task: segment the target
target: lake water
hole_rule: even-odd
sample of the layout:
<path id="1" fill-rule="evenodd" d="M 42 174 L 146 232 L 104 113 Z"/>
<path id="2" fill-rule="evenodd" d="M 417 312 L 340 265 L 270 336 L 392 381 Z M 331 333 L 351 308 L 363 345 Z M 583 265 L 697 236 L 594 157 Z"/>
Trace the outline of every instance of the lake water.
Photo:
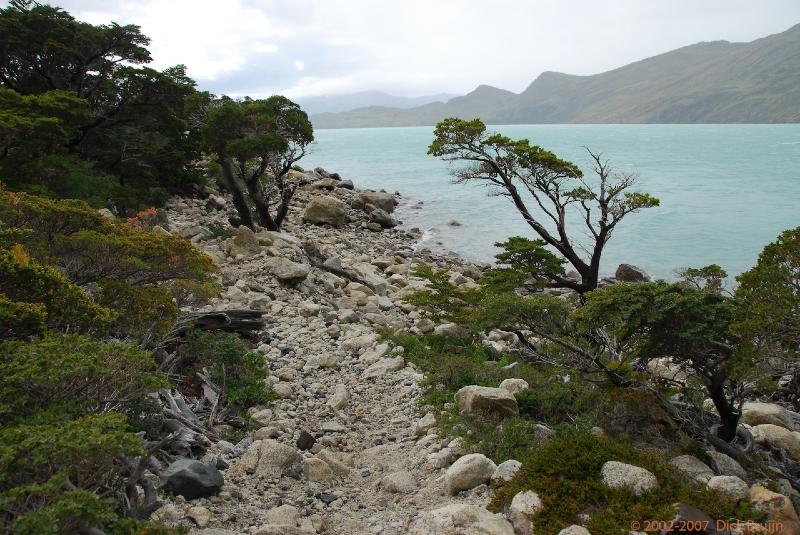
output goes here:
<path id="1" fill-rule="evenodd" d="M 753 266 L 761 249 L 784 229 L 800 226 L 800 124 L 784 125 L 528 125 L 496 126 L 491 129 L 515 138 L 526 138 L 583 167 L 586 177 L 592 177 L 584 145 L 601 152 L 617 169 L 638 171 L 641 177 L 638 188 L 659 197 L 662 206 L 628 216 L 617 228 L 604 254 L 601 272 L 609 275 L 620 262 L 632 263 L 659 277 L 673 278 L 675 268 L 720 264 L 733 276 Z M 300 163 L 305 167 L 321 166 L 354 182 L 357 187 L 399 191 L 405 199 L 397 213 L 404 223 L 426 231 L 425 238 L 430 247 L 443 246 L 471 259 L 491 261 L 496 251 L 492 244 L 513 235 L 535 236 L 507 199 L 487 196 L 487 190 L 479 186 L 452 184 L 448 164 L 425 154 L 432 137 L 432 127 L 318 130 L 312 153 Z"/>

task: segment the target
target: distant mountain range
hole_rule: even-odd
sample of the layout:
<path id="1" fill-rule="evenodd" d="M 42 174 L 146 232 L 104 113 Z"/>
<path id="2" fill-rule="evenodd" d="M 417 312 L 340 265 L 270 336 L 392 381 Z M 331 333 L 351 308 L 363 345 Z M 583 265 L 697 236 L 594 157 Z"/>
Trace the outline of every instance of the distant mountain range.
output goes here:
<path id="1" fill-rule="evenodd" d="M 435 102 L 443 103 L 458 95 L 445 93 L 416 97 L 395 96 L 381 91 L 365 91 L 349 94 L 340 94 L 306 97 L 294 99 L 309 115 L 329 112 L 334 113 L 349 111 L 358 108 L 375 106 L 407 109 Z"/>
<path id="2" fill-rule="evenodd" d="M 591 123 L 800 123 L 800 23 L 786 31 L 747 43 L 731 43 L 726 41 L 704 42 L 685 47 L 596 75 L 578 76 L 555 72 L 544 72 L 520 94 L 484 85 L 463 96 L 404 109 L 397 106 L 371 106 L 340 113 L 320 113 L 311 116 L 315 128 L 331 128 L 433 125 L 445 117 L 480 118 L 490 124 Z"/>

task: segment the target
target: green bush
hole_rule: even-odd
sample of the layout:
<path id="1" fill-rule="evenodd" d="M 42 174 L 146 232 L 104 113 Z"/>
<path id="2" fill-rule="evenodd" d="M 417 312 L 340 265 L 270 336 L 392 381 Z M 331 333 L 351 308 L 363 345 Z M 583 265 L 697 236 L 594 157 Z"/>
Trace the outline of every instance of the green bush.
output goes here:
<path id="1" fill-rule="evenodd" d="M 608 437 L 573 431 L 558 433 L 522 459 L 522 467 L 515 478 L 510 484 L 499 489 L 489 508 L 498 512 L 507 507 L 516 493 L 531 489 L 541 497 L 544 506 L 541 512 L 532 517 L 537 533 L 551 535 L 572 524 L 584 524 L 591 533 L 626 534 L 631 530 L 631 522 L 649 520 L 671 520 L 675 514 L 673 503 L 683 502 L 699 508 L 715 519 L 759 519 L 764 517 L 746 500 L 737 504 L 717 494 L 691 484 L 679 473 L 667 465 L 658 453 L 615 441 Z M 601 468 L 606 461 L 623 462 L 648 469 L 657 477 L 660 487 L 637 497 L 625 489 L 611 490 L 602 483 Z M 581 515 L 588 515 L 588 522 L 581 521 Z"/>
<path id="2" fill-rule="evenodd" d="M 19 341 L 7 341 L 0 343 L 0 423 L 29 419 L 45 410 L 52 414 L 57 411 L 63 417 L 73 417 L 96 412 L 122 411 L 131 403 L 166 385 L 162 375 L 155 370 L 155 362 L 149 353 L 140 350 L 130 344 L 100 342 L 81 335 L 48 334 L 31 342 Z"/>
<path id="3" fill-rule="evenodd" d="M 274 399 L 265 381 L 268 375 L 268 371 L 264 356 L 249 349 L 248 345 L 237 334 L 216 332 L 192 331 L 187 336 L 186 341 L 178 350 L 186 366 L 192 371 L 207 367 L 211 379 L 223 388 L 222 404 L 229 406 L 243 408 L 269 401 Z"/>
<path id="4" fill-rule="evenodd" d="M 22 245 L 37 262 L 61 269 L 71 283 L 82 285 L 101 282 L 106 279 L 124 280 L 135 286 L 143 286 L 184 281 L 210 282 L 210 275 L 217 270 L 211 259 L 192 245 L 188 240 L 175 236 L 143 230 L 133 225 L 123 225 L 110 221 L 83 202 L 46 199 L 22 193 L 14 193 L 0 189 L 0 226 L 6 229 L 19 229 L 15 243 Z"/>
<path id="5" fill-rule="evenodd" d="M 94 303 L 83 290 L 68 281 L 62 273 L 52 268 L 39 264 L 30 257 L 22 246 L 16 245 L 9 250 L 4 251 L 0 249 L 0 294 L 13 301 L 37 304 L 44 308 L 45 315 L 44 320 L 49 328 L 62 331 L 70 330 L 79 332 L 104 333 L 115 316 L 112 311 Z"/>
<path id="6" fill-rule="evenodd" d="M 142 533 L 163 534 L 174 532 L 145 522 L 120 518 L 115 502 L 116 496 L 124 491 L 125 479 L 122 475 L 127 468 L 126 457 L 140 455 L 142 451 L 142 439 L 126 430 L 125 417 L 112 413 L 86 416 L 73 420 L 62 420 L 61 415 L 45 413 L 33 418 L 34 422 L 0 427 L 0 523 L 6 527 L 3 532 L 18 535 L 66 535 L 80 532 L 90 526 L 102 529 L 109 533 L 138 534 Z"/>
<path id="7" fill-rule="evenodd" d="M 16 339 L 27 338 L 34 335 L 42 333 L 45 327 L 45 310 L 43 305 L 12 301 L 3 295 L 0 295 L 0 339 Z"/>
<path id="8" fill-rule="evenodd" d="M 122 280 L 106 279 L 100 283 L 101 290 L 97 297 L 98 303 L 119 312 L 112 326 L 112 333 L 119 337 L 130 336 L 141 343 L 154 339 L 159 339 L 167 332 L 179 315 L 180 310 L 174 301 L 169 290 L 164 288 L 146 286 L 142 287 L 133 286 Z"/>

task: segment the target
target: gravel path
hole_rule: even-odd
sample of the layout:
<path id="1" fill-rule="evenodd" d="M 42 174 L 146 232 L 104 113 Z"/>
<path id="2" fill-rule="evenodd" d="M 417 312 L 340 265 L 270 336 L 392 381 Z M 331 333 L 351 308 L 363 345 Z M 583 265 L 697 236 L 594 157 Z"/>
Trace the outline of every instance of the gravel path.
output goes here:
<path id="1" fill-rule="evenodd" d="M 259 429 L 237 446 L 222 442 L 210 450 L 204 459 L 212 463 L 218 456 L 228 463 L 223 491 L 217 496 L 186 503 L 180 496 L 157 512 L 157 517 L 173 524 L 194 526 L 192 534 L 216 535 L 242 533 L 265 535 L 274 533 L 397 534 L 410 533 L 421 512 L 455 503 L 487 504 L 488 491 L 485 485 L 451 498 L 445 491 L 443 471 L 457 456 L 458 446 L 429 429 L 433 417 L 423 418 L 419 404 L 422 376 L 402 359 L 402 350 L 381 342 L 375 331 L 384 326 L 408 329 L 429 328 L 412 307 L 401 302 L 401 298 L 423 282 L 408 275 L 414 262 L 422 261 L 474 273 L 475 267 L 464 266 L 451 257 L 413 249 L 419 235 L 392 228 L 377 233 L 366 229 L 366 212 L 347 207 L 351 222 L 341 228 L 301 223 L 302 208 L 318 193 L 300 191 L 284 231 L 289 236 L 259 235 L 261 242 L 233 259 L 227 251 L 231 242 L 210 236 L 206 229 L 225 222 L 233 212 L 229 202 L 216 195 L 210 202 L 197 199 L 175 200 L 167 207 L 171 231 L 188 235 L 219 264 L 225 289 L 222 296 L 201 309 L 257 307 L 265 309 L 270 322 L 257 349 L 265 355 L 272 375 L 268 378 L 279 398 L 267 408 L 250 408 Z M 293 285 L 279 282 L 269 267 L 276 257 L 298 264 L 308 264 L 299 244 L 309 240 L 338 265 L 359 270 L 380 290 L 376 296 L 369 289 L 313 267 L 304 281 Z M 338 188 L 332 195 L 348 202 L 356 193 Z"/>

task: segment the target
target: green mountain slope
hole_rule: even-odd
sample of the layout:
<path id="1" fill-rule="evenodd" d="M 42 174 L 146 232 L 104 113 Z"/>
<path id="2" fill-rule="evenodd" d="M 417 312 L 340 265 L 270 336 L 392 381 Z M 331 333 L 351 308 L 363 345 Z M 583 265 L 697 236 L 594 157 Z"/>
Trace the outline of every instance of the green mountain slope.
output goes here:
<path id="1" fill-rule="evenodd" d="M 312 120 L 317 128 L 430 125 L 447 116 L 467 118 L 479 117 L 492 124 L 559 123 L 759 123 L 800 122 L 800 24 L 784 32 L 747 43 L 707 42 L 692 45 L 592 76 L 577 76 L 553 72 L 544 72 L 520 95 L 487 86 L 481 86 L 467 95 L 449 101 L 403 110 L 392 108 L 364 108 L 345 113 L 313 115 Z"/>

